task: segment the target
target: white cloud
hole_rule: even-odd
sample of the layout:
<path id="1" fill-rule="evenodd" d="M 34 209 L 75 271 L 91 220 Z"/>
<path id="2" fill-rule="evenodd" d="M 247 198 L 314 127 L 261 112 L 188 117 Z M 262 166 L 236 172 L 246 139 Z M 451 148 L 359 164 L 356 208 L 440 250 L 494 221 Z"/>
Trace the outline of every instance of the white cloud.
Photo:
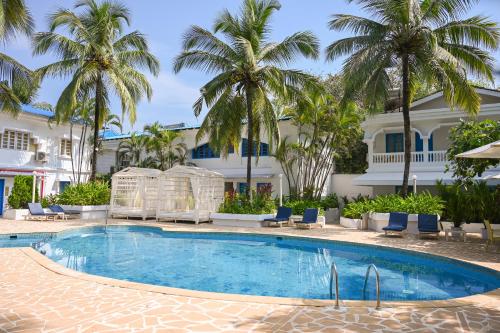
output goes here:
<path id="1" fill-rule="evenodd" d="M 154 78 L 154 77 L 149 78 L 151 84 L 153 88 L 153 96 L 151 101 L 151 105 L 157 107 L 159 106 L 165 108 L 185 108 L 186 106 L 191 107 L 192 105 L 199 96 L 199 89 L 190 86 L 181 81 L 177 77 L 172 74 L 169 74 L 165 72 L 161 72 L 158 77 Z"/>

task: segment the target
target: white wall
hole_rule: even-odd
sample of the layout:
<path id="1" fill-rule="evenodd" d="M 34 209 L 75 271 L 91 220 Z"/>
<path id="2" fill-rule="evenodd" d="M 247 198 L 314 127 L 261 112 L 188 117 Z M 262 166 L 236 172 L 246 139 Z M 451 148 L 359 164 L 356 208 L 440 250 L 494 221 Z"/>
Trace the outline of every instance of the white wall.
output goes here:
<path id="1" fill-rule="evenodd" d="M 67 124 L 61 125 L 57 125 L 52 122 L 49 126 L 47 117 L 39 116 L 28 113 L 22 112 L 15 118 L 8 114 L 0 113 L 0 132 L 3 136 L 4 130 L 12 130 L 24 132 L 28 132 L 30 137 L 30 146 L 28 151 L 1 148 L 1 139 L 0 142 L 0 179 L 5 179 L 5 186 L 9 188 L 4 194 L 4 205 L 6 204 L 8 195 L 12 189 L 13 179 L 16 174 L 30 174 L 34 171 L 41 175 L 44 174 L 44 195 L 51 193 L 57 193 L 59 186 L 59 181 L 72 181 L 72 174 L 71 159 L 67 156 L 61 155 L 59 151 L 60 143 L 61 139 L 70 139 L 70 126 Z M 80 136 L 81 129 L 80 125 L 75 125 L 73 129 L 73 155 L 77 156 L 78 143 Z M 83 169 L 84 177 L 88 177 L 89 171 L 89 151 L 86 151 L 84 158 Z M 35 161 L 36 152 L 45 152 L 49 155 L 47 162 Z"/>
<path id="2" fill-rule="evenodd" d="M 352 185 L 352 180 L 357 177 L 362 176 L 359 174 L 333 174 L 331 177 L 331 192 L 335 193 L 339 198 L 343 196 L 347 196 L 349 198 L 356 197 L 360 194 L 364 196 L 373 196 L 373 188 L 370 186 L 356 186 Z"/>

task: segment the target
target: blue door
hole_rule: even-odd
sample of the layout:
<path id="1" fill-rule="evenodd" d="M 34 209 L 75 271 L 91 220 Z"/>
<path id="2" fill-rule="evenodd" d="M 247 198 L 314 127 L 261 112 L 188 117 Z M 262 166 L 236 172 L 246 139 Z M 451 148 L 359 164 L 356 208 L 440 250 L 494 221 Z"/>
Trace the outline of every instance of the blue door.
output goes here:
<path id="1" fill-rule="evenodd" d="M 4 179 L 0 179 L 0 215 L 3 215 L 4 201 L 4 191 L 5 181 Z"/>

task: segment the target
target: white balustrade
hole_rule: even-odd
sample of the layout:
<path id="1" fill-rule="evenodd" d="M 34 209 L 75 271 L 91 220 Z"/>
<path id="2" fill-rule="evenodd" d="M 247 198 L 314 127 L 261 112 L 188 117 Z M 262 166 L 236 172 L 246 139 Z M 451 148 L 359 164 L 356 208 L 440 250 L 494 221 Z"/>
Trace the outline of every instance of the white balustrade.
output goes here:
<path id="1" fill-rule="evenodd" d="M 428 151 L 428 158 L 426 162 L 425 157 L 425 152 L 411 152 L 411 163 L 442 163 L 446 162 L 446 151 Z M 404 163 L 404 152 L 400 152 L 396 153 L 373 153 L 373 164 L 400 164 Z"/>

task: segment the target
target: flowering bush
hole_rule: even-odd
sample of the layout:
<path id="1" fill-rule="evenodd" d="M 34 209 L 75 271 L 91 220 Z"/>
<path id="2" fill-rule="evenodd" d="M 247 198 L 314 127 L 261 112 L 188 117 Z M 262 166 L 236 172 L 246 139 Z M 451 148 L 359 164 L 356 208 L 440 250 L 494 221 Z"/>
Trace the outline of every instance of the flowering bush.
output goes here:
<path id="1" fill-rule="evenodd" d="M 271 191 L 261 186 L 258 191 L 254 191 L 252 201 L 248 200 L 246 195 L 239 194 L 232 191 L 226 193 L 225 198 L 219 209 L 219 213 L 242 214 L 269 214 L 275 212 L 275 206 L 274 201 L 271 197 Z"/>

